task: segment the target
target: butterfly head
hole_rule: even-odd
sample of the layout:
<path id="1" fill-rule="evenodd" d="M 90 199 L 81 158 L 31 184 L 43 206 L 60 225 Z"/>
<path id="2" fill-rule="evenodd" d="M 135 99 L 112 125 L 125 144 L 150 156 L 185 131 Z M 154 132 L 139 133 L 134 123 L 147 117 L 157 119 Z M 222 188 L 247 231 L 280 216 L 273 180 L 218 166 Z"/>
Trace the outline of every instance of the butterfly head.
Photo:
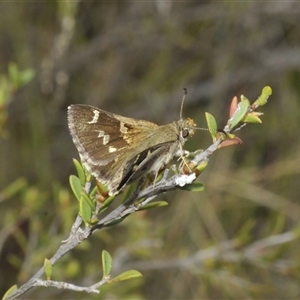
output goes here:
<path id="1" fill-rule="evenodd" d="M 185 119 L 182 119 L 178 121 L 179 128 L 180 134 L 180 139 L 183 139 L 181 140 L 186 141 L 188 137 L 192 136 L 194 133 L 197 126 L 193 119 L 189 118 Z"/>

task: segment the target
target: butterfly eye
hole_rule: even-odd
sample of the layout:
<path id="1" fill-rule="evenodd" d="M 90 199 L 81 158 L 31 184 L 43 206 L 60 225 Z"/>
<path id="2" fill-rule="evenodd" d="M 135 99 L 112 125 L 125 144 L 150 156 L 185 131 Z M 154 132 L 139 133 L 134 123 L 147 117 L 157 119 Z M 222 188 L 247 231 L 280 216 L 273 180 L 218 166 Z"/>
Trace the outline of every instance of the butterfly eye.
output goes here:
<path id="1" fill-rule="evenodd" d="M 183 138 L 187 138 L 189 135 L 189 131 L 187 129 L 183 129 L 181 132 L 181 134 Z"/>

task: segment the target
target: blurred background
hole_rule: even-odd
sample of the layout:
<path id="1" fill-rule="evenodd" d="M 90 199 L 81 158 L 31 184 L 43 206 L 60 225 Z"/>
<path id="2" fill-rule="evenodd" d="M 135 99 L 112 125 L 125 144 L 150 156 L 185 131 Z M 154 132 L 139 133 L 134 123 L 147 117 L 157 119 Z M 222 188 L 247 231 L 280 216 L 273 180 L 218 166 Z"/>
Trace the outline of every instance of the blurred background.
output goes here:
<path id="1" fill-rule="evenodd" d="M 289 1 L 198 2 L 178 1 L 22 1 L 0 3 L 0 234 L 0 289 L 1 295 L 12 285 L 25 283 L 42 265 L 45 257 L 50 258 L 68 234 L 78 210 L 78 204 L 69 187 L 68 177 L 76 173 L 72 160 L 79 157 L 67 128 L 67 106 L 76 103 L 85 103 L 126 116 L 144 119 L 162 124 L 178 119 L 184 86 L 188 89 L 183 115 L 194 119 L 199 127 L 206 127 L 204 112 L 208 111 L 216 117 L 220 129 L 226 124 L 231 98 L 242 94 L 254 101 L 267 84 L 274 90 L 267 105 L 261 108 L 263 124 L 248 125 L 237 133 L 244 143 L 238 146 L 224 148 L 213 155 L 205 172 L 197 179 L 205 185 L 205 191 L 200 193 L 177 191 L 160 196 L 157 200 L 169 201 L 168 206 L 134 214 L 120 224 L 98 232 L 55 265 L 53 279 L 87 286 L 101 280 L 101 250 L 106 249 L 113 257 L 113 274 L 135 268 L 144 274 L 143 278 L 103 286 L 100 296 L 48 288 L 35 288 L 24 295 L 23 299 L 71 299 L 259 299 L 295 299 L 300 297 L 300 260 L 299 251 L 300 217 L 299 186 L 300 172 L 299 107 L 300 87 L 300 3 Z M 186 145 L 187 150 L 206 149 L 211 143 L 210 134 L 200 130 Z"/>

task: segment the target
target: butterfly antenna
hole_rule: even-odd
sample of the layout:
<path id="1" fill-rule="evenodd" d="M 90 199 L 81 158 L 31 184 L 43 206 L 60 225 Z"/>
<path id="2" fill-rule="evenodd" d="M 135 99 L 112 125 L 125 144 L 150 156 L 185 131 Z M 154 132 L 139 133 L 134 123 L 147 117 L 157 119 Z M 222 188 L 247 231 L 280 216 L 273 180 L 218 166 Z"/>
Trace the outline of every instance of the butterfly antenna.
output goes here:
<path id="1" fill-rule="evenodd" d="M 181 104 L 180 113 L 180 119 L 182 119 L 182 114 L 184 102 L 187 94 L 187 88 L 183 88 L 184 93 Z M 209 131 L 209 129 L 207 128 L 203 128 L 197 127 L 194 129 L 198 130 L 202 130 Z"/>
<path id="2" fill-rule="evenodd" d="M 196 127 L 195 130 L 200 130 L 209 131 L 209 129 L 207 128 Z"/>
<path id="3" fill-rule="evenodd" d="M 183 106 L 187 93 L 187 88 L 185 88 L 183 89 L 184 93 L 181 104 L 180 113 L 180 119 L 182 119 L 182 116 Z"/>

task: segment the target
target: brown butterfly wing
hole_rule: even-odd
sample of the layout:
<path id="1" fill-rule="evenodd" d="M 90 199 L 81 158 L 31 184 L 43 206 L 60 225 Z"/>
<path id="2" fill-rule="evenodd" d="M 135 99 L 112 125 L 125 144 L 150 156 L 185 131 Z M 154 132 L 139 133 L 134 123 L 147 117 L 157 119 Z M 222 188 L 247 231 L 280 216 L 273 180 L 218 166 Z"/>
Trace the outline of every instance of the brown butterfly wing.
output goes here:
<path id="1" fill-rule="evenodd" d="M 88 163 L 96 165 L 105 165 L 132 147 L 132 142 L 134 138 L 141 139 L 145 134 L 145 132 L 158 127 L 156 124 L 150 122 L 128 118 L 113 114 L 88 105 L 71 105 L 68 109 L 68 123 L 73 141 L 81 156 Z M 126 139 L 123 137 L 126 132 Z"/>
<path id="2" fill-rule="evenodd" d="M 150 137 L 157 132 L 158 125 L 146 121 L 128 118 L 107 112 L 91 106 L 85 105 L 71 105 L 68 109 L 68 123 L 73 141 L 81 157 L 82 161 L 88 170 L 100 181 L 108 186 L 110 190 L 116 191 L 122 182 L 127 182 L 134 172 L 134 165 L 144 158 L 148 149 L 153 144 Z M 135 141 L 139 141 L 138 145 Z"/>

